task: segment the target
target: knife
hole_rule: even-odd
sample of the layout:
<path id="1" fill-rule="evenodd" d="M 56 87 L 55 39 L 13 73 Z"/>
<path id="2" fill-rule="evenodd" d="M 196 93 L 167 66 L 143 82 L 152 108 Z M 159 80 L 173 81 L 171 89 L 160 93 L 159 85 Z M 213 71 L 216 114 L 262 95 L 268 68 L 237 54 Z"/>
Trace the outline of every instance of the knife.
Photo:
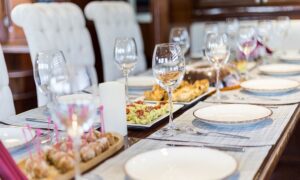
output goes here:
<path id="1" fill-rule="evenodd" d="M 42 119 L 32 118 L 25 118 L 26 121 L 34 122 L 43 123 L 49 123 L 46 119 Z M 53 124 L 53 121 L 50 121 L 50 124 Z"/>
<path id="2" fill-rule="evenodd" d="M 207 144 L 195 145 L 179 144 L 166 144 L 167 146 L 178 147 L 195 147 L 210 148 L 219 150 L 224 151 L 242 152 L 243 152 L 246 150 L 242 147 L 225 146 L 211 145 Z"/>

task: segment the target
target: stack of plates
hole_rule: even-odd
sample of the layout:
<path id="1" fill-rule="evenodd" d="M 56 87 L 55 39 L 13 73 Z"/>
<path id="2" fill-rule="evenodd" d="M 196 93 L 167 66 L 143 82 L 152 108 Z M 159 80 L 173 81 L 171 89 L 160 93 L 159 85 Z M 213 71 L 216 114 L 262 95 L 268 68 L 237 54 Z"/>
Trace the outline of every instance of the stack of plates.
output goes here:
<path id="1" fill-rule="evenodd" d="M 265 74 L 272 75 L 295 75 L 300 73 L 300 65 L 290 64 L 271 64 L 267 65 L 264 65 L 259 67 L 259 71 Z"/>
<path id="2" fill-rule="evenodd" d="M 215 179 L 224 179 L 228 177 L 234 173 L 237 169 L 237 161 L 231 156 L 223 152 L 215 150 L 203 148 L 179 147 L 181 148 L 167 148 L 150 151 L 140 154 L 134 157 L 127 161 L 125 165 L 125 170 L 128 176 L 133 179 L 137 179 L 141 180 L 146 179 L 153 179 L 160 180 L 169 179 L 178 180 L 187 179 L 191 180 L 198 179 L 208 180 Z"/>
<path id="3" fill-rule="evenodd" d="M 284 93 L 297 89 L 299 86 L 299 82 L 292 80 L 276 78 L 271 78 L 273 79 L 256 79 L 243 82 L 239 85 L 245 90 L 254 93 L 273 94 L 280 93 Z"/>

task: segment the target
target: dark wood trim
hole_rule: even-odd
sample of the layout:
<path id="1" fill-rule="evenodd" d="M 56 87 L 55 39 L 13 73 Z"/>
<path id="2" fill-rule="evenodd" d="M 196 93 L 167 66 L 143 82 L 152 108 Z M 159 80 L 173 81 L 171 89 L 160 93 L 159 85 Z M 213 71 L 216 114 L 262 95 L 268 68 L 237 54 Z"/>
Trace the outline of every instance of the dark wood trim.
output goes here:
<path id="1" fill-rule="evenodd" d="M 282 133 L 281 137 L 279 138 L 277 142 L 271 149 L 268 155 L 261 166 L 254 179 L 261 180 L 270 179 L 271 176 L 278 163 L 280 158 L 284 151 L 287 145 L 290 138 L 294 132 L 295 129 L 299 120 L 300 114 L 300 108 L 299 103 L 297 107 L 297 108 L 289 122 Z"/>

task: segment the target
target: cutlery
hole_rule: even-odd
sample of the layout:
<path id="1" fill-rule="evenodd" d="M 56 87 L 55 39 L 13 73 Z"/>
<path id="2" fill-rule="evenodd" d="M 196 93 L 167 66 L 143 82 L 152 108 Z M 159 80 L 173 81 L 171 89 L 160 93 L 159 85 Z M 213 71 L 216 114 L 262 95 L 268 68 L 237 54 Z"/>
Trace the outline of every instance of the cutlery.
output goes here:
<path id="1" fill-rule="evenodd" d="M 43 123 L 49 123 L 46 119 L 42 119 L 32 118 L 25 118 L 26 121 L 34 122 Z M 51 121 L 50 124 L 53 124 L 53 121 Z"/>
<path id="2" fill-rule="evenodd" d="M 184 130 L 193 134 L 193 133 L 199 135 L 207 136 L 212 134 L 219 135 L 230 138 L 248 139 L 250 139 L 250 137 L 246 136 L 238 135 L 229 133 L 213 132 L 203 132 L 199 131 L 194 128 L 190 127 L 185 128 Z"/>
<path id="3" fill-rule="evenodd" d="M 173 144 L 166 144 L 167 146 L 178 147 L 193 147 L 210 148 L 215 149 L 223 151 L 227 151 L 240 152 L 244 152 L 245 150 L 246 149 L 242 147 L 226 146 L 210 145 L 206 144 L 196 145 L 180 144 L 175 144 L 171 143 Z"/>
<path id="4" fill-rule="evenodd" d="M 196 134 L 199 135 L 207 136 L 211 134 L 219 135 L 231 138 L 247 139 L 250 139 L 250 137 L 246 136 L 239 135 L 227 133 L 213 132 L 205 132 L 195 131 Z"/>

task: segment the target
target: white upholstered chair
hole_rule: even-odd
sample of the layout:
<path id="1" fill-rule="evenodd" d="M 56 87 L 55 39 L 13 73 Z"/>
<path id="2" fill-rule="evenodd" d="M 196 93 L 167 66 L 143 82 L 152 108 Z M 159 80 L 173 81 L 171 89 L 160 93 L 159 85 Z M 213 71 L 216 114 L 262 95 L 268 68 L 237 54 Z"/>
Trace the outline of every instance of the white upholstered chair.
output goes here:
<path id="1" fill-rule="evenodd" d="M 96 29 L 102 57 L 103 68 L 104 74 L 104 80 L 107 81 L 114 80 L 123 76 L 121 72 L 114 63 L 114 57 L 113 53 L 115 40 L 118 37 L 134 37 L 137 45 L 138 53 L 138 62 L 132 74 L 136 74 L 142 72 L 146 69 L 146 58 L 145 60 L 143 41 L 139 26 L 136 20 L 133 8 L 129 4 L 125 2 L 120 2 L 113 1 L 109 2 L 92 2 L 88 4 L 85 8 L 85 14 L 88 19 L 94 21 Z"/>
<path id="2" fill-rule="evenodd" d="M 32 63 L 33 65 L 34 63 L 37 52 L 47 50 L 58 49 L 64 52 L 67 63 L 71 63 L 89 65 L 94 65 L 95 59 L 90 35 L 85 23 L 85 19 L 82 11 L 76 4 L 70 3 L 33 3 L 31 4 L 21 4 L 14 8 L 11 15 L 14 23 L 23 28 L 29 46 Z M 45 105 L 47 101 L 46 97 L 38 91 L 38 106 Z"/>
<path id="3" fill-rule="evenodd" d="M 4 58 L 1 46 L 0 44 L 0 105 L 1 109 L 0 114 L 0 120 L 4 119 L 12 115 L 15 115 L 15 108 L 14 106 L 12 94 L 10 89 L 8 85 L 9 81 L 8 74 Z"/>

